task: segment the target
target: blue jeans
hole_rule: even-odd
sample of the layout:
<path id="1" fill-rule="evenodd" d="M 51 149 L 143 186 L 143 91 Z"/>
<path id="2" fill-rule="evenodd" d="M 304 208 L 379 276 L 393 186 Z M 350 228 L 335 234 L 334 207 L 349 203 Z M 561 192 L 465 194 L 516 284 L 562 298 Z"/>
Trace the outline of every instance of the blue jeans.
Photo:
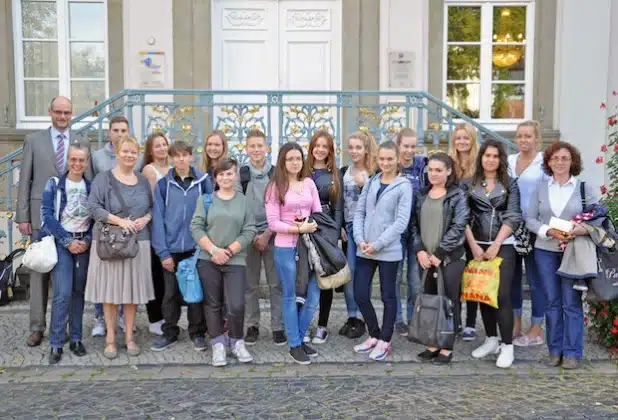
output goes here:
<path id="1" fill-rule="evenodd" d="M 546 338 L 549 351 L 551 355 L 568 357 L 580 360 L 583 354 L 584 334 L 584 317 L 582 301 L 582 292 L 573 289 L 574 280 L 566 279 L 556 274 L 561 264 L 563 253 L 535 249 L 534 253 L 541 282 L 547 303 L 547 308 L 545 316 L 546 322 Z"/>
<path id="2" fill-rule="evenodd" d="M 404 233 L 401 240 L 403 253 L 402 260 L 398 268 L 396 284 L 397 310 L 396 323 L 399 324 L 406 323 L 403 318 L 403 314 L 401 300 L 401 288 L 403 281 L 403 268 L 406 257 L 408 262 L 407 271 L 407 294 L 406 301 L 407 323 L 411 320 L 413 313 L 415 301 L 420 291 L 420 273 L 417 259 L 415 254 L 413 248 L 408 246 L 408 233 Z"/>
<path id="3" fill-rule="evenodd" d="M 356 259 L 356 269 L 354 279 L 354 292 L 356 301 L 360 308 L 366 324 L 370 336 L 390 343 L 393 334 L 396 316 L 396 293 L 395 289 L 397 270 L 399 265 L 399 261 L 389 262 L 362 258 L 357 256 Z M 371 296 L 372 280 L 377 268 L 379 268 L 381 297 L 384 307 L 382 327 L 379 326 L 376 313 L 371 301 Z"/>
<path id="4" fill-rule="evenodd" d="M 344 285 L 344 295 L 348 316 L 347 317 L 361 319 L 361 313 L 354 297 L 354 275 L 356 264 L 356 258 L 357 246 L 353 238 L 353 223 L 346 223 L 345 227 L 348 239 L 347 246 L 347 258 L 348 264 L 351 274 L 351 281 L 350 281 Z"/>
<path id="5" fill-rule="evenodd" d="M 530 254 L 524 257 L 517 255 L 515 270 L 513 278 L 512 291 L 512 301 L 514 316 L 521 317 L 523 305 L 523 290 L 522 283 L 523 275 L 522 260 L 525 265 L 526 271 L 526 277 L 530 288 L 532 316 L 531 317 L 531 324 L 536 325 L 540 325 L 543 323 L 545 316 L 546 302 L 535 258 L 534 249 Z"/>
<path id="6" fill-rule="evenodd" d="M 320 291 L 314 274 L 312 273 L 309 280 L 306 301 L 299 312 L 296 301 L 296 248 L 278 247 L 274 247 L 274 254 L 275 265 L 282 285 L 283 297 L 283 319 L 289 346 L 292 347 L 297 347 L 302 344 L 302 340 L 316 312 L 320 295 Z"/>
<path id="7" fill-rule="evenodd" d="M 58 261 L 51 273 L 51 277 L 53 293 L 51 313 L 50 338 L 50 346 L 57 349 L 64 347 L 66 326 L 68 321 L 70 332 L 70 342 L 82 341 L 82 322 L 84 307 L 84 297 L 89 258 L 89 250 L 81 254 L 72 254 L 56 240 L 56 246 L 58 257 Z"/>

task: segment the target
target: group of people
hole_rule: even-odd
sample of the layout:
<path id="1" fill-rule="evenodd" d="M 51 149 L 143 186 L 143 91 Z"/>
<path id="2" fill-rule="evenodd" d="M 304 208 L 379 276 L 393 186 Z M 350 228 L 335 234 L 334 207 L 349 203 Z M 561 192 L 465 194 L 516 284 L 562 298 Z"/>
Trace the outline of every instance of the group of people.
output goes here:
<path id="1" fill-rule="evenodd" d="M 496 365 L 505 369 L 514 362 L 514 346 L 542 345 L 544 320 L 550 365 L 574 369 L 583 355 L 583 323 L 582 290 L 558 273 L 565 243 L 588 232 L 577 228 L 569 234 L 548 227 L 551 216 L 569 220 L 583 212 L 581 191 L 585 191 L 587 204 L 598 204 L 600 196 L 593 186 L 580 187 L 581 157 L 575 146 L 557 141 L 541 153 L 539 123 L 521 122 L 514 137 L 520 153 L 508 156 L 503 143 L 489 139 L 478 145 L 474 126 L 457 124 L 448 153 L 416 154 L 417 136 L 413 129 L 405 128 L 391 141 L 379 143 L 364 130 L 351 134 L 346 144 L 351 165 L 337 168 L 334 138 L 324 130 L 311 137 L 307 155 L 299 143 L 284 143 L 273 166 L 269 161 L 266 136 L 258 130 L 248 131 L 245 142 L 249 162 L 242 166 L 228 156 L 225 134 L 215 131 L 206 138 L 203 152 L 197 163 L 191 146 L 183 141 L 171 142 L 162 132 L 149 135 L 142 158 L 138 141 L 129 136 L 129 122 L 121 115 L 110 120 L 108 145 L 90 155 L 87 139 L 73 137 L 69 130 L 73 106 L 67 98 L 57 97 L 50 104 L 51 129 L 25 137 L 17 219 L 21 233 L 37 238 L 54 235 L 59 259 L 51 274 L 52 298 L 49 363 L 59 363 L 66 341 L 76 356 L 87 354 L 81 339 L 84 301 L 96 303 L 94 336 L 105 336 L 104 357 L 117 358 L 116 328 L 123 330 L 126 353 L 137 356 L 141 351 L 134 338 L 136 308 L 145 303 L 154 340 L 149 349 L 161 352 L 177 342 L 183 297 L 175 274 L 180 262 L 197 256 L 197 268 L 203 291 L 203 302 L 187 304 L 188 333 L 196 351 L 206 350 L 208 333 L 214 366 L 226 365 L 228 351 L 241 362 L 253 361 L 248 347 L 257 343 L 260 333 L 259 283 L 262 265 L 269 291 L 272 339 L 276 345 L 288 345 L 291 358 L 299 364 L 309 364 L 318 353 L 314 346 L 328 341 L 330 314 L 334 292 L 344 293 L 348 319 L 337 333 L 352 340 L 367 337 L 352 350 L 382 361 L 391 353 L 393 334 L 407 335 L 417 297 L 422 293 L 437 294 L 436 270 L 444 280 L 444 292 L 455 307 L 453 332 L 466 340 L 476 340 L 476 310 L 480 307 L 486 338 L 472 354 L 475 359 L 498 353 Z M 308 274 L 306 295 L 300 304 L 297 298 L 300 240 L 303 234 L 316 232 L 315 212 L 329 216 L 340 229 L 340 238 L 352 279 L 338 290 L 320 290 L 314 270 Z M 465 323 L 461 318 L 461 287 L 464 268 L 470 260 L 490 260 L 501 258 L 497 309 L 483 303 L 467 302 Z M 111 225 L 137 236 L 137 256 L 118 260 L 100 259 L 96 242 Z M 32 273 L 29 347 L 40 345 L 43 337 L 49 275 Z M 532 298 L 532 325 L 527 333 L 521 329 L 523 263 Z M 453 348 L 427 347 L 417 358 L 446 365 L 453 359 Z M 371 301 L 372 280 L 377 269 L 384 308 L 381 324 Z M 516 232 L 527 231 L 534 251 L 521 253 Z M 406 309 L 402 307 L 401 291 L 404 277 L 407 282 Z M 317 329 L 310 335 L 310 324 L 318 311 Z"/>

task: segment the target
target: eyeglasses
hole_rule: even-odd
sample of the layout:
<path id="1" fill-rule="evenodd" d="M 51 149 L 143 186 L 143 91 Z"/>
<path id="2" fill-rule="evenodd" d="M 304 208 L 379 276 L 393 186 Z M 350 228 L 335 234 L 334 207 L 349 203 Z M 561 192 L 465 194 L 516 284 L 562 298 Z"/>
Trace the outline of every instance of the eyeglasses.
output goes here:
<path id="1" fill-rule="evenodd" d="M 550 161 L 553 162 L 557 163 L 558 162 L 563 163 L 567 163 L 571 161 L 572 159 L 569 157 L 559 157 L 555 156 L 551 158 Z"/>
<path id="2" fill-rule="evenodd" d="M 57 115 L 69 116 L 72 115 L 72 111 L 63 111 L 59 110 L 51 109 L 51 112 Z"/>

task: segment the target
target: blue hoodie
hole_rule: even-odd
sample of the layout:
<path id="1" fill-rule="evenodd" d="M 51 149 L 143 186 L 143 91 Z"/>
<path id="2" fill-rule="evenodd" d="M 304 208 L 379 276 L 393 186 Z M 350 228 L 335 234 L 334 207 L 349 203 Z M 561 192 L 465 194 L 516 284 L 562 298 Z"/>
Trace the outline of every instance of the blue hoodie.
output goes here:
<path id="1" fill-rule="evenodd" d="M 213 187 L 209 175 L 191 168 L 191 173 L 193 180 L 186 191 L 182 187 L 174 178 L 175 171 L 173 167 L 165 177 L 161 178 L 156 184 L 154 196 L 154 203 L 152 213 L 152 245 L 157 255 L 162 261 L 171 257 L 171 253 L 182 253 L 196 249 L 196 243 L 190 232 L 190 223 L 194 213 L 197 199 L 204 194 L 213 192 Z"/>
<path id="2" fill-rule="evenodd" d="M 409 180 L 412 186 L 414 194 L 422 188 L 423 188 L 428 184 L 427 175 L 427 169 L 426 167 L 428 159 L 424 156 L 417 154 L 413 158 L 412 164 L 408 168 L 404 167 L 402 171 L 402 175 Z"/>

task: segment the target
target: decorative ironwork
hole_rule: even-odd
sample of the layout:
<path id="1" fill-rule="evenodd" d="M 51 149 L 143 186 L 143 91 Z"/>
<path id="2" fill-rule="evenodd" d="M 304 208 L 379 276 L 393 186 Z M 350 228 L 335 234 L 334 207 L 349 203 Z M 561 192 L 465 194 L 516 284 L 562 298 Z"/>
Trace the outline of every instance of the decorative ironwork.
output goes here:
<path id="1" fill-rule="evenodd" d="M 373 106 L 361 106 L 358 111 L 357 124 L 359 129 L 371 132 L 378 142 L 392 139 L 403 127 L 411 126 L 408 122 L 408 117 L 405 106 L 397 105 L 377 105 Z"/>
<path id="2" fill-rule="evenodd" d="M 228 141 L 229 154 L 241 164 L 247 163 L 248 159 L 245 149 L 244 140 L 249 132 L 256 129 L 268 134 L 267 124 L 265 120 L 265 113 L 264 106 L 235 104 L 218 107 L 218 111 L 214 128 L 221 131 L 225 134 Z"/>
<path id="3" fill-rule="evenodd" d="M 202 108 L 197 106 L 179 106 L 172 103 L 168 105 L 158 105 L 145 108 L 146 116 L 146 124 L 145 128 L 141 133 L 141 142 L 143 143 L 148 135 L 153 132 L 162 132 L 166 134 L 171 141 L 181 140 L 185 141 L 196 148 L 202 146 L 203 140 L 197 130 L 199 118 L 202 118 Z"/>

